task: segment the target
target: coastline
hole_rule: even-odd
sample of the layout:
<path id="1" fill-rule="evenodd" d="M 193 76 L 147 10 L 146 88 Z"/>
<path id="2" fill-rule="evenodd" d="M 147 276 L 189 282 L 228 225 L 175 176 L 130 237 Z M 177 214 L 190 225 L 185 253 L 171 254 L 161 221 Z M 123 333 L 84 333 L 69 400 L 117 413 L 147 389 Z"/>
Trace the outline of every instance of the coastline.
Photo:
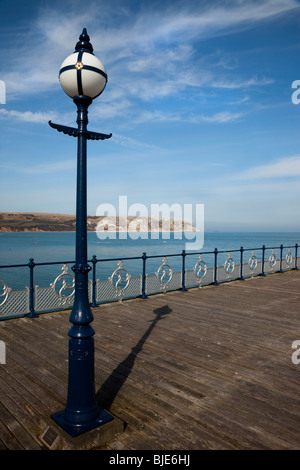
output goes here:
<path id="1" fill-rule="evenodd" d="M 108 233 L 157 233 L 170 232 L 174 233 L 193 232 L 198 232 L 199 230 L 188 222 L 162 218 L 158 220 L 142 217 L 128 217 L 120 219 L 119 217 L 91 216 L 87 216 L 87 232 Z M 0 233 L 29 233 L 52 232 L 76 232 L 76 215 L 65 214 L 12 212 L 0 212 Z M 177 229 L 181 227 L 182 231 Z"/>

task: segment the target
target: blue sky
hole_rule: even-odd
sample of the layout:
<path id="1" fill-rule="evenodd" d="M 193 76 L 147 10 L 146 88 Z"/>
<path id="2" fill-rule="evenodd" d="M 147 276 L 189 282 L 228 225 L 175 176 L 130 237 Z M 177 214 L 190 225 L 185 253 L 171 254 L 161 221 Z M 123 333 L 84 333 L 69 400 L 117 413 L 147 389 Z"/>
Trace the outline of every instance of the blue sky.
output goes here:
<path id="1" fill-rule="evenodd" d="M 76 106 L 60 87 L 58 73 L 61 63 L 73 51 L 82 29 L 86 26 L 96 56 L 104 63 L 108 76 L 108 83 L 103 93 L 89 108 L 89 130 L 114 134 L 110 141 L 88 141 L 88 214 L 95 215 L 99 204 L 110 203 L 118 207 L 119 196 L 127 196 L 129 205 L 137 203 L 146 205 L 150 210 L 151 204 L 205 204 L 205 230 L 300 231 L 300 106 L 292 103 L 293 82 L 300 79 L 300 3 L 292 0 L 175 1 L 91 0 L 81 1 L 28 1 L 0 0 L 1 42 L 0 80 L 6 84 L 5 103 L 0 103 L 1 140 L 0 145 L 0 211 L 75 213 L 76 177 L 76 139 L 64 135 L 50 128 L 47 121 L 76 126 Z"/>

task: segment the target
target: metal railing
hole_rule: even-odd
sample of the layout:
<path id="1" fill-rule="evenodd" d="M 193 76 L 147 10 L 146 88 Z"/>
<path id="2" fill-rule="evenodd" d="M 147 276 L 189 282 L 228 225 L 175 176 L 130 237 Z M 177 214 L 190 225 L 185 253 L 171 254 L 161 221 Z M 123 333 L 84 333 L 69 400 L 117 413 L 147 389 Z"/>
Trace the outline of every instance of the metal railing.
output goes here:
<path id="1" fill-rule="evenodd" d="M 186 290 L 197 287 L 225 282 L 292 270 L 297 270 L 300 263 L 298 255 L 298 243 L 292 246 L 266 247 L 246 249 L 242 248 L 228 251 L 215 249 L 209 252 L 188 253 L 184 249 L 181 253 L 165 255 L 149 255 L 145 253 L 138 257 L 131 257 L 104 259 L 98 259 L 94 255 L 90 261 L 91 269 L 89 281 L 89 298 L 92 307 L 104 303 L 139 297 L 145 299 L 150 295 L 175 290 Z M 27 277 L 29 285 L 22 289 L 14 289 L 0 279 L 0 320 L 22 316 L 35 317 L 42 313 L 71 308 L 74 300 L 75 284 L 74 276 L 70 271 L 70 265 L 75 261 L 67 261 L 36 263 L 30 258 L 28 264 L 0 266 L 2 270 L 26 268 L 29 272 Z M 61 272 L 46 287 L 40 287 L 35 284 L 35 274 L 38 267 L 52 267 L 62 265 Z M 126 264 L 135 261 L 135 266 L 132 273 Z M 102 268 L 109 263 L 113 264 L 113 268 Z"/>

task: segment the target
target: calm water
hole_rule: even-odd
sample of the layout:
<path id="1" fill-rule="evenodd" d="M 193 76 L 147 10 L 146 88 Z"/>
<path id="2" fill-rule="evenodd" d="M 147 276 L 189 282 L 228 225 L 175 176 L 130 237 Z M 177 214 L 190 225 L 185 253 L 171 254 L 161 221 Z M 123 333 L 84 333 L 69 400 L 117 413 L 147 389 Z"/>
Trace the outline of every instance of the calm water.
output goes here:
<path id="1" fill-rule="evenodd" d="M 69 267 L 71 272 L 71 266 L 75 259 L 75 233 L 47 232 L 42 233 L 0 233 L 0 265 L 28 264 L 29 258 L 33 258 L 35 263 L 54 262 L 70 262 Z M 186 239 L 163 239 L 161 235 L 159 239 L 151 239 L 150 233 L 147 239 L 132 240 L 129 236 L 124 240 L 100 240 L 95 233 L 88 233 L 88 256 L 90 260 L 94 254 L 99 259 L 115 259 L 127 257 L 140 257 L 145 252 L 149 255 L 160 255 L 159 258 L 147 260 L 147 272 L 152 275 L 161 264 L 163 255 L 168 257 L 168 262 L 174 270 L 181 270 L 182 256 L 171 257 L 172 254 L 180 254 L 185 247 Z M 216 247 L 220 251 L 227 251 L 218 257 L 219 265 L 223 264 L 229 251 L 233 252 L 232 257 L 239 261 L 239 253 L 235 254 L 233 250 L 239 250 L 242 245 L 244 249 L 260 248 L 264 245 L 269 248 L 278 247 L 282 244 L 286 246 L 294 246 L 297 242 L 300 246 L 300 233 L 291 233 L 287 232 L 273 233 L 269 232 L 227 233 L 205 233 L 204 245 L 200 252 L 204 253 L 213 251 Z M 8 268 L 0 270 L 0 279 L 14 289 L 22 289 L 29 284 L 29 270 L 27 266 L 22 268 Z M 34 270 L 34 284 L 41 287 L 49 285 L 61 272 L 62 264 L 47 266 L 36 266 Z M 117 267 L 117 261 L 97 263 L 97 278 L 106 279 Z M 142 260 L 128 260 L 124 262 L 124 266 L 134 277 L 142 272 Z M 186 257 L 186 268 L 191 269 L 199 257 L 195 255 Z M 208 266 L 213 264 L 213 255 L 202 254 Z M 244 259 L 246 262 L 252 252 L 244 253 Z M 261 253 L 259 249 L 256 254 L 259 259 Z M 279 256 L 279 249 L 274 252 Z M 294 248 L 291 252 L 294 256 Z"/>

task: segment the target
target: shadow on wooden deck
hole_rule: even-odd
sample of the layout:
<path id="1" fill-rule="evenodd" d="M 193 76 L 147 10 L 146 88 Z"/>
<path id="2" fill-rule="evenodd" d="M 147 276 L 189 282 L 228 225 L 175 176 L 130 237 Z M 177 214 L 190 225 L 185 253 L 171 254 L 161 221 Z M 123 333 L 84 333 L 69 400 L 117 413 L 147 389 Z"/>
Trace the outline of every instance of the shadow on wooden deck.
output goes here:
<path id="1" fill-rule="evenodd" d="M 153 311 L 155 317 L 153 320 L 149 320 L 150 324 L 147 330 L 137 343 L 131 350 L 131 351 L 125 359 L 120 362 L 103 384 L 96 394 L 96 398 L 101 407 L 107 410 L 110 410 L 111 406 L 117 395 L 132 371 L 134 366 L 135 361 L 138 355 L 142 350 L 143 346 L 149 337 L 151 333 L 159 321 L 163 319 L 173 311 L 166 304 L 165 306 L 158 308 Z"/>

